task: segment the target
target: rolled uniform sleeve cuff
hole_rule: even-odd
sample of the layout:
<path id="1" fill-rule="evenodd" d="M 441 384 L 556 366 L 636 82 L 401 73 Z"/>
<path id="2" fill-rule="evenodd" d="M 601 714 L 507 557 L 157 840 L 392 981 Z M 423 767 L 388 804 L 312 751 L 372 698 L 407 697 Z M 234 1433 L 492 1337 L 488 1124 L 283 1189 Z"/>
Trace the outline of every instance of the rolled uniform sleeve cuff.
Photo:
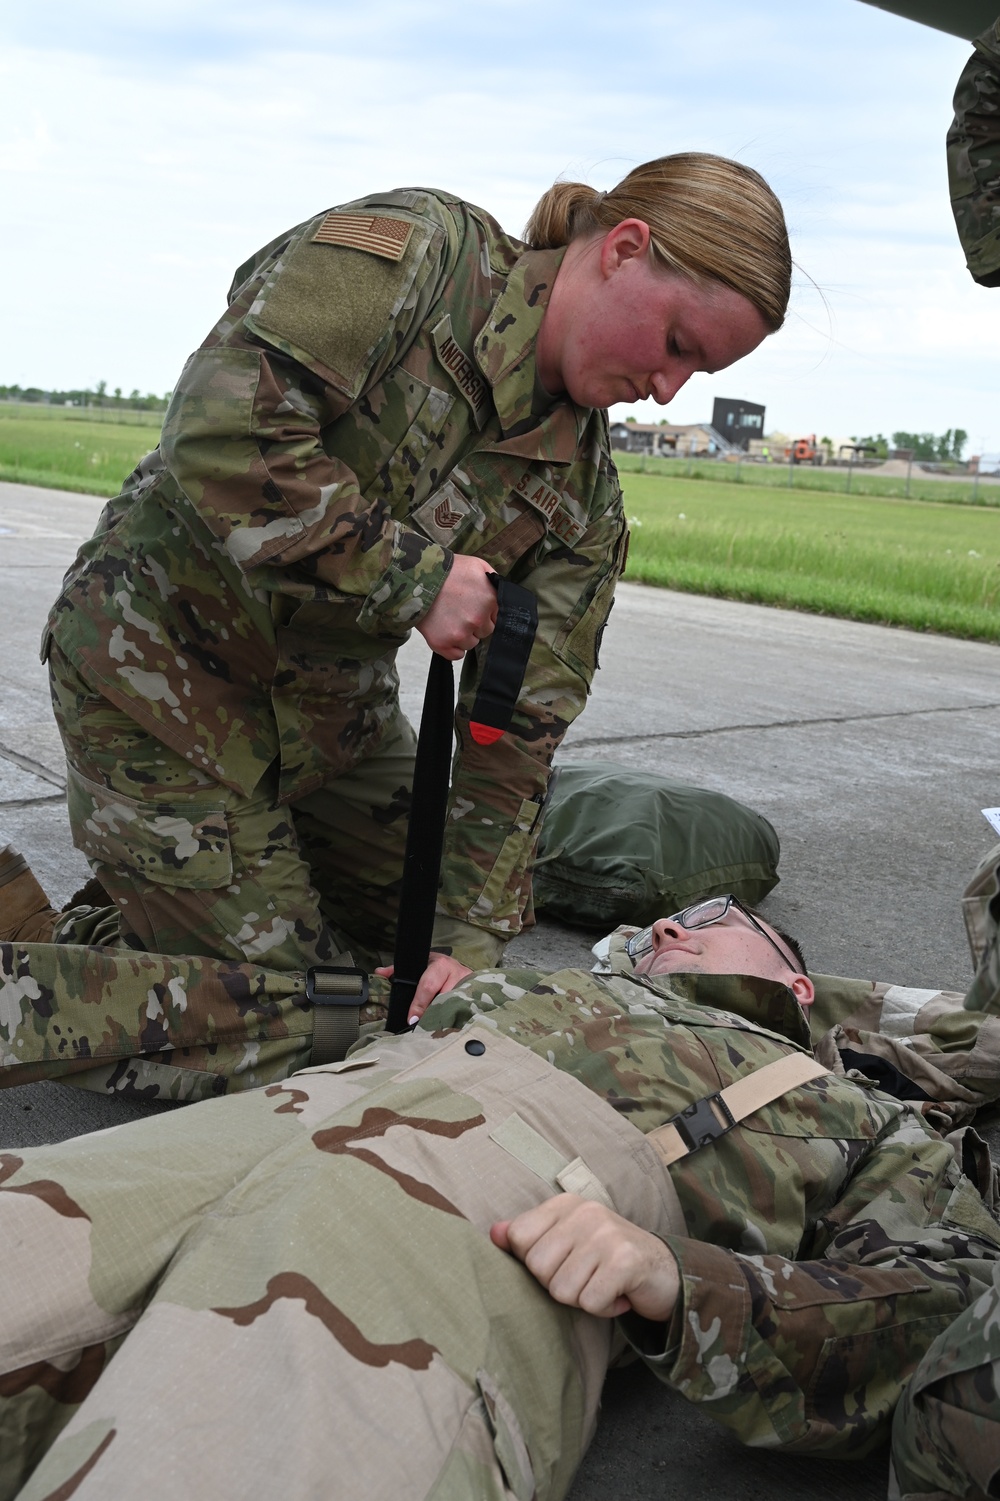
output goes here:
<path id="1" fill-rule="evenodd" d="M 399 627 L 413 626 L 426 615 L 435 601 L 453 562 L 454 554 L 449 550 L 423 537 L 418 533 L 400 526 L 397 531 L 391 562 L 365 598 L 357 618 L 358 625 L 364 630 L 373 631 L 390 624 Z"/>
<path id="2" fill-rule="evenodd" d="M 473 970 L 495 969 L 503 953 L 506 942 L 495 933 L 439 912 L 434 919 L 432 946 L 436 951 L 448 953 Z"/>
<path id="3" fill-rule="evenodd" d="M 709 1244 L 671 1235 L 663 1239 L 677 1261 L 681 1277 L 681 1291 L 670 1322 L 656 1324 L 629 1313 L 618 1321 L 627 1341 L 663 1381 L 692 1401 L 717 1401 L 733 1394 L 744 1376 L 752 1334 L 750 1291 L 734 1254 Z"/>

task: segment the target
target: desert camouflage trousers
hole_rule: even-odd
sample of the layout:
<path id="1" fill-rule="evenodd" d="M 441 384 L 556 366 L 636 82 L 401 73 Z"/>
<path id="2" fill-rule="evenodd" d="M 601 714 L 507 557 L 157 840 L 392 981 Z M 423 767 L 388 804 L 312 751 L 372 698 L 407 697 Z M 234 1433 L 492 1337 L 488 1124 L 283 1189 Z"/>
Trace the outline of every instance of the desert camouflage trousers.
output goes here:
<path id="1" fill-rule="evenodd" d="M 199 954 L 281 970 L 332 962 L 347 950 L 359 966 L 370 969 L 392 955 L 416 738 L 399 710 L 370 754 L 324 788 L 287 807 L 276 802 L 277 772 L 272 770 L 248 798 L 229 790 L 141 727 L 89 685 L 54 645 L 49 660 L 52 701 L 68 758 L 68 806 L 73 837 L 119 910 L 121 944 L 159 954 Z"/>
<path id="2" fill-rule="evenodd" d="M 337 1501 L 470 1500 L 552 1501 L 564 1495 L 592 1433 L 612 1339 L 612 1324 L 555 1304 L 518 1262 L 493 1247 L 487 1228 L 570 1186 L 663 1235 L 684 1227 L 669 1176 L 640 1132 L 591 1090 L 529 1050 L 480 1025 L 440 1040 L 423 1033 L 380 1038 L 346 1064 L 307 1071 L 282 1084 L 66 1142 L 0 1155 L 0 1497 L 31 1501 L 71 1495 L 78 1501 L 141 1495 L 149 1501 L 187 1501 L 194 1496 L 247 1501 L 282 1492 Z"/>

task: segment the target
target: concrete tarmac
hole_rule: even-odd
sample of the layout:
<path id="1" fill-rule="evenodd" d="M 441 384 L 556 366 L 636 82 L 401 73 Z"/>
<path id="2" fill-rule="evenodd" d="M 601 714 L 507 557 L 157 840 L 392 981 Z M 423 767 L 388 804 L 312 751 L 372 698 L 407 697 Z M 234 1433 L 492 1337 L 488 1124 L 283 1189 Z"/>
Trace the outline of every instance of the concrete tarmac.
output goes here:
<path id="1" fill-rule="evenodd" d="M 1000 803 L 1000 782 L 992 752 L 1000 727 L 1000 652 L 992 646 L 627 585 L 620 588 L 591 702 L 563 745 L 562 758 L 587 757 L 643 768 L 731 794 L 770 818 L 781 838 L 781 884 L 763 905 L 771 919 L 798 936 L 813 970 L 963 990 L 972 975 L 959 909 L 960 890 L 995 838 L 979 810 Z M 70 843 L 64 810 L 64 764 L 37 649 L 44 619 L 81 540 L 91 532 L 104 503 L 91 497 L 0 483 L 0 584 L 4 599 L 0 689 L 0 837 L 22 848 L 58 906 L 87 878 L 87 865 Z M 610 1377 L 601 1428 L 572 1491 L 572 1501 L 604 1501 L 626 1495 L 634 1501 L 791 1501 L 808 1496 L 872 1501 L 885 1495 L 885 1453 L 850 1466 L 745 1451 L 701 1412 L 662 1390 L 644 1369 L 633 1367 Z M 101 1097 L 61 1084 L 43 1083 L 0 1092 L 0 1138 L 7 1147 L 53 1141 L 145 1114 L 150 1108 Z M 511 959 L 545 968 L 586 962 L 593 936 L 544 919 L 509 949 Z M 418 718 L 426 654 L 419 636 L 402 653 L 403 697 L 412 718 Z"/>

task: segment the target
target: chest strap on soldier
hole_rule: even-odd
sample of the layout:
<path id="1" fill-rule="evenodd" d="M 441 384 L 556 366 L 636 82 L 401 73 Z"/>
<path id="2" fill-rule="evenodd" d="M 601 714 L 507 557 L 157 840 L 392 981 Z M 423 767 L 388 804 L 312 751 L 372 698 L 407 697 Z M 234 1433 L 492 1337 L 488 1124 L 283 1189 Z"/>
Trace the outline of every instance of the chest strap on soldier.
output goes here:
<path id="1" fill-rule="evenodd" d="M 306 971 L 306 999 L 313 1006 L 314 1020 L 313 1045 L 309 1066 L 316 1066 L 342 1060 L 350 1047 L 358 1038 L 360 1027 L 360 1011 L 367 1003 L 369 996 L 368 975 L 360 969 L 347 967 L 315 966 Z"/>
<path id="2" fill-rule="evenodd" d="M 790 1053 L 738 1080 L 714 1094 L 693 1102 L 662 1126 L 649 1133 L 647 1138 L 664 1164 L 668 1165 L 725 1135 L 742 1120 L 796 1087 L 827 1074 L 828 1070 L 814 1058 L 800 1053 Z"/>

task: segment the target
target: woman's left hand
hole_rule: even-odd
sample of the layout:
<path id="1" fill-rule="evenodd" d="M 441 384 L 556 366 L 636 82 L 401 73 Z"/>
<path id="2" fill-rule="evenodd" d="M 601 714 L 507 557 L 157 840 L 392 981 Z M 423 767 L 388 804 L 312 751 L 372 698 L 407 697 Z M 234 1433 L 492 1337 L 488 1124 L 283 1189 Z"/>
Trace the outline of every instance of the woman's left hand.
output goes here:
<path id="1" fill-rule="evenodd" d="M 411 1003 L 407 1020 L 410 1025 L 417 1022 L 437 995 L 451 990 L 472 973 L 471 969 L 452 957 L 432 950 L 429 962 L 419 981 Z M 395 968 L 391 965 L 376 968 L 375 974 L 392 979 Z"/>

